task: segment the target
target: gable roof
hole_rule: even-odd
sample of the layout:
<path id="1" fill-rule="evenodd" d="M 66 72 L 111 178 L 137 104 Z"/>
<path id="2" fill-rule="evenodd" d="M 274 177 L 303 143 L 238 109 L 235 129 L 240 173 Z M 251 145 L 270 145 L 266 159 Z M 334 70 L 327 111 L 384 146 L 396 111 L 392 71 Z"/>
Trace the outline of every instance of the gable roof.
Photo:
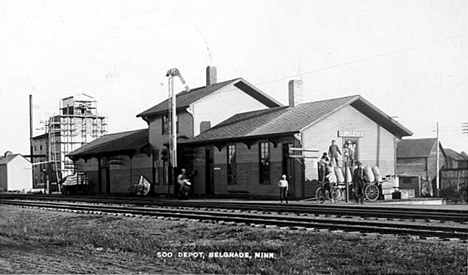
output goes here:
<path id="1" fill-rule="evenodd" d="M 241 78 L 234 79 L 206 86 L 200 87 L 186 91 L 181 92 L 176 95 L 176 101 L 177 109 L 184 109 L 188 107 L 192 104 L 208 96 L 225 87 L 232 85 L 240 89 L 251 96 L 264 104 L 268 107 L 275 107 L 282 106 L 281 104 L 261 91 L 251 84 Z M 167 99 L 162 102 L 137 115 L 137 117 L 146 117 L 165 113 L 168 111 L 169 99 Z"/>
<path id="2" fill-rule="evenodd" d="M 461 154 L 452 149 L 446 148 L 444 148 L 444 150 L 446 157 L 450 158 L 454 160 L 463 160 L 468 159 L 465 157 Z"/>
<path id="3" fill-rule="evenodd" d="M 263 136 L 273 136 L 297 133 L 314 124 L 345 106 L 350 105 L 381 125 L 388 130 L 398 136 L 407 136 L 412 134 L 410 131 L 358 95 L 344 97 L 300 104 L 295 107 L 291 107 L 287 106 L 260 110 L 245 113 L 237 114 L 205 132 L 185 142 L 186 143 L 202 143 L 220 140 L 229 140 L 245 138 L 251 138 Z"/>
<path id="4" fill-rule="evenodd" d="M 0 156 L 0 165 L 7 164 L 12 161 L 12 160 L 18 156 L 21 156 L 18 154 L 9 154 L 11 155 L 4 156 Z"/>
<path id="5" fill-rule="evenodd" d="M 397 147 L 397 158 L 424 158 L 428 157 L 431 153 L 437 141 L 437 138 L 426 138 L 422 139 L 404 139 L 398 142 Z"/>
<path id="6" fill-rule="evenodd" d="M 68 154 L 67 156 L 73 159 L 94 157 L 99 156 L 106 156 L 120 154 L 131 154 L 137 152 L 146 146 L 149 146 L 148 137 L 149 129 L 141 129 L 132 131 L 109 134 L 103 136 L 89 143 L 84 145 Z"/>

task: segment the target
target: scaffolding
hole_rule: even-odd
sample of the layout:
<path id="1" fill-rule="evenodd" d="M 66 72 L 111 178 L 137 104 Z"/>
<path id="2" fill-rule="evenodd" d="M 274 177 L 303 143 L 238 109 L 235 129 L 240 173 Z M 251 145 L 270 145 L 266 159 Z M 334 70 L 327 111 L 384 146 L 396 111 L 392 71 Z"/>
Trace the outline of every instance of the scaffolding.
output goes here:
<path id="1" fill-rule="evenodd" d="M 49 159 L 56 176 L 57 181 L 61 178 L 74 174 L 74 166 L 73 161 L 66 156 L 71 152 L 101 136 L 107 132 L 107 126 L 106 117 L 97 113 L 97 101 L 92 97 L 85 94 L 80 94 L 75 96 L 65 98 L 60 101 L 59 114 L 50 117 L 47 124 L 50 152 Z"/>

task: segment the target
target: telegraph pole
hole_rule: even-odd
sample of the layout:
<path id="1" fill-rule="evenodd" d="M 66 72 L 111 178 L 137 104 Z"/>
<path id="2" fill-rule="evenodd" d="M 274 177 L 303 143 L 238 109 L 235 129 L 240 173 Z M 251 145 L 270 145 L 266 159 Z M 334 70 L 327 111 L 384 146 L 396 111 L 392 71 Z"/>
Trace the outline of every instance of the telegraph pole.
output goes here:
<path id="1" fill-rule="evenodd" d="M 436 128 L 437 138 L 436 147 L 437 145 L 436 154 L 436 179 L 437 197 L 439 197 L 440 191 L 440 185 L 439 170 L 440 162 L 439 164 L 440 150 L 439 142 L 440 144 L 439 137 L 439 125 L 437 121 L 436 124 Z"/>

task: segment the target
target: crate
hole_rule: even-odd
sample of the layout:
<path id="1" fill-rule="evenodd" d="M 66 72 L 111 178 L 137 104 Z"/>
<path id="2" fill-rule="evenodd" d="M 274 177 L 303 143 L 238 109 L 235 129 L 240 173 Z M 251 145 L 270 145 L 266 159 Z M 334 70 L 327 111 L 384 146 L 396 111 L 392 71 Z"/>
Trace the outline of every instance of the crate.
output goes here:
<path id="1" fill-rule="evenodd" d="M 401 198 L 404 199 L 414 198 L 415 196 L 415 190 L 413 189 L 402 189 L 400 190 L 401 194 Z"/>
<path id="2" fill-rule="evenodd" d="M 392 200 L 393 197 L 392 194 L 385 194 L 384 196 L 384 200 Z"/>
<path id="3" fill-rule="evenodd" d="M 401 192 L 396 192 L 392 193 L 392 198 L 395 199 L 401 199 Z"/>
<path id="4" fill-rule="evenodd" d="M 382 189 L 382 193 L 383 195 L 392 194 L 392 193 L 396 191 L 395 190 L 394 188 L 390 188 L 388 189 Z"/>

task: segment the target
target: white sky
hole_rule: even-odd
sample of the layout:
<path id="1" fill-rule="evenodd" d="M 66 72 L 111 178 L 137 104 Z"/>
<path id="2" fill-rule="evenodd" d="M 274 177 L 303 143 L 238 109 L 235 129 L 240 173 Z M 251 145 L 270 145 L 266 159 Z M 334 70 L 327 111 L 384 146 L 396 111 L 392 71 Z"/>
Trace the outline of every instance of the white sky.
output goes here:
<path id="1" fill-rule="evenodd" d="M 29 153 L 29 94 L 34 95 L 34 128 L 40 128 L 39 120 L 52 113 L 58 113 L 59 99 L 80 93 L 92 94 L 98 101 L 99 112 L 109 117 L 109 133 L 143 128 L 147 125 L 135 115 L 167 98 L 166 70 L 178 67 L 191 89 L 205 84 L 205 66 L 217 65 L 219 81 L 242 77 L 282 103 L 287 104 L 287 81 L 295 77 L 304 80 L 305 101 L 310 101 L 359 94 L 414 132 L 414 137 L 435 137 L 435 124 L 439 121 L 441 143 L 445 147 L 468 152 L 468 136 L 461 133 L 461 124 L 468 121 L 468 0 L 402 0 L 314 1 L 310 0 L 206 1 L 120 1 L 114 0 L 70 1 L 36 1 L 0 0 L 0 130 L 0 152 Z M 44 133 L 36 129 L 35 135 Z"/>

